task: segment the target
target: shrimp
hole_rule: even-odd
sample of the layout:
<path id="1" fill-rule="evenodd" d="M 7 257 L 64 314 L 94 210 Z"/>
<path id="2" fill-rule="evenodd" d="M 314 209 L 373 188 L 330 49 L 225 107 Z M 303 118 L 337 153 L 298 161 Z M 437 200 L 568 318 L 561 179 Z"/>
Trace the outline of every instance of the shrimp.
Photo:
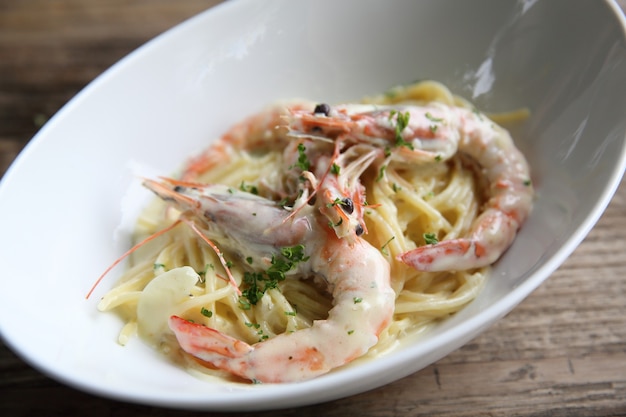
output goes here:
<path id="1" fill-rule="evenodd" d="M 385 151 L 392 160 L 413 163 L 422 163 L 446 160 L 457 154 L 460 133 L 454 126 L 443 122 L 455 117 L 456 108 L 437 103 L 431 103 L 427 106 L 383 106 L 350 104 L 331 107 L 325 104 L 317 106 L 313 112 L 300 109 L 290 110 L 289 115 L 289 132 L 291 136 L 319 138 L 328 138 L 348 143 L 357 143 L 366 144 Z"/>
<path id="2" fill-rule="evenodd" d="M 444 241 L 431 245 L 423 246 L 399 255 L 401 261 L 419 270 L 426 271 L 463 270 L 487 266 L 495 262 L 510 247 L 519 229 L 531 211 L 534 194 L 528 164 L 523 155 L 515 146 L 508 132 L 482 116 L 472 112 L 459 110 L 462 133 L 458 149 L 478 162 L 489 184 L 488 198 L 482 209 L 481 213 L 472 224 L 467 237 Z"/>
<path id="3" fill-rule="evenodd" d="M 384 154 L 381 150 L 364 144 L 344 148 L 343 142 L 316 135 L 308 135 L 289 126 L 288 136 L 301 140 L 293 141 L 285 150 L 284 155 L 287 171 L 296 166 L 302 168 L 298 178 L 305 177 L 311 184 L 313 189 L 310 193 L 302 192 L 302 201 L 309 202 L 317 192 L 320 199 L 319 210 L 328 220 L 329 225 L 335 230 L 337 237 L 347 239 L 350 245 L 367 230 L 363 217 L 363 208 L 365 204 L 365 189 L 360 181 L 360 177 L 376 158 Z M 326 114 L 330 109 L 326 104 L 316 105 L 312 114 Z M 298 113 L 309 114 L 309 112 L 298 109 L 289 109 L 290 114 Z M 297 184 L 303 184 L 299 179 Z"/>
<path id="4" fill-rule="evenodd" d="M 203 152 L 188 161 L 180 177 L 184 181 L 195 181 L 202 174 L 208 171 L 213 167 L 228 160 L 231 153 L 235 149 L 252 151 L 272 147 L 281 147 L 287 144 L 287 130 L 284 126 L 283 119 L 290 110 L 296 111 L 305 108 L 310 107 L 310 103 L 298 101 L 278 104 L 268 107 L 236 124 L 223 134 L 219 139 Z"/>
<path id="5" fill-rule="evenodd" d="M 467 237 L 444 241 L 414 249 L 399 255 L 397 259 L 421 271 L 464 270 L 486 266 L 496 261 L 510 246 L 519 228 L 531 211 L 533 195 L 528 164 L 508 133 L 483 115 L 465 108 L 449 106 L 439 103 L 431 103 L 424 106 L 393 106 L 348 105 L 324 108 L 324 112 L 298 110 L 290 113 L 290 134 L 305 137 L 324 137 L 348 143 L 356 143 L 385 148 L 388 160 L 406 163 L 427 163 L 445 161 L 460 152 L 475 160 L 489 184 L 488 198 L 480 214 L 472 224 Z"/>
<path id="6" fill-rule="evenodd" d="M 363 208 L 365 204 L 365 191 L 360 182 L 360 177 L 367 168 L 378 160 L 379 168 L 382 164 L 381 160 L 394 160 L 412 163 L 420 163 L 438 161 L 452 157 L 456 151 L 458 140 L 445 132 L 449 130 L 444 126 L 440 129 L 433 127 L 432 122 L 442 120 L 449 108 L 435 104 L 425 111 L 428 116 L 421 121 L 416 117 L 410 118 L 409 113 L 399 113 L 397 109 L 381 108 L 371 105 L 357 105 L 353 104 L 331 107 L 326 104 L 317 104 L 313 110 L 291 109 L 286 118 L 290 136 L 302 140 L 315 140 L 327 145 L 326 152 L 318 161 L 327 161 L 322 166 L 327 167 L 325 173 L 316 173 L 325 182 L 321 187 L 324 204 L 319 207 L 340 238 L 346 238 L 350 241 L 367 231 L 363 216 Z M 337 171 L 346 173 L 336 177 L 327 174 L 331 166 Z M 328 142 L 334 145 L 333 156 L 328 158 Z M 404 124 L 401 129 L 397 126 Z"/>
<path id="7" fill-rule="evenodd" d="M 365 188 L 360 181 L 360 177 L 365 170 L 380 153 L 375 149 L 360 149 L 356 147 L 351 147 L 336 157 L 326 158 L 329 168 L 320 185 L 320 199 L 319 210 L 328 220 L 329 224 L 335 231 L 338 238 L 345 239 L 351 244 L 355 242 L 357 238 L 368 231 L 363 217 L 366 198 Z"/>
<path id="8" fill-rule="evenodd" d="M 295 217 L 288 225 L 288 231 L 284 223 L 285 214 L 276 203 L 254 194 L 239 190 L 220 184 L 199 184 L 166 179 L 162 182 L 147 179 L 142 184 L 162 199 L 182 212 L 182 215 L 196 221 L 201 227 L 202 232 L 209 238 L 218 239 L 224 236 L 225 228 L 228 228 L 228 239 L 231 249 L 241 254 L 253 252 L 261 258 L 271 256 L 276 247 L 293 246 L 304 239 L 312 227 L 309 217 Z M 248 236 L 255 236 L 254 241 Z"/>
<path id="9" fill-rule="evenodd" d="M 254 382 L 272 383 L 302 381 L 324 374 L 363 355 L 377 343 L 379 335 L 391 322 L 395 305 L 395 294 L 390 285 L 390 265 L 380 252 L 360 237 L 352 245 L 345 239 L 341 239 L 324 223 L 325 219 L 317 210 L 303 210 L 298 216 L 289 218 L 290 212 L 263 198 L 235 190 L 225 192 L 220 186 L 182 185 L 176 181 L 160 182 L 148 180 L 143 184 L 209 230 L 218 229 L 225 236 L 224 245 L 233 246 L 244 257 L 253 256 L 266 257 L 279 253 L 280 247 L 297 243 L 305 248 L 306 256 L 295 267 L 293 274 L 313 274 L 321 278 L 333 296 L 333 305 L 327 319 L 314 321 L 311 327 L 280 335 L 251 345 L 211 328 L 190 322 L 178 316 L 169 318 L 169 327 L 174 333 L 183 351 L 222 370 Z"/>
<path id="10" fill-rule="evenodd" d="M 381 155 L 380 151 L 369 147 L 353 146 L 342 152 L 338 146 L 329 147 L 327 143 L 319 144 L 309 141 L 306 145 L 302 142 L 298 142 L 301 150 L 305 150 L 310 171 L 304 171 L 300 175 L 309 181 L 313 189 L 303 194 L 302 201 L 294 205 L 295 213 L 305 202 L 310 202 L 314 196 L 318 199 L 317 203 L 320 213 L 327 218 L 329 226 L 335 230 L 337 237 L 347 239 L 350 244 L 354 243 L 356 239 L 367 231 L 363 216 L 365 203 L 365 188 L 360 181 L 360 177 L 374 159 Z M 286 161 L 295 159 L 293 155 L 285 157 Z"/>

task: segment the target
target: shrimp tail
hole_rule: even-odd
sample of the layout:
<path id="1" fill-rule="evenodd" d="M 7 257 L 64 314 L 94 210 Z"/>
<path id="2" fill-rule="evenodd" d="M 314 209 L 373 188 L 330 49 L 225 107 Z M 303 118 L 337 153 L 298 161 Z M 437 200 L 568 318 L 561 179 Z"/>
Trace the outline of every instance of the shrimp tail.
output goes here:
<path id="1" fill-rule="evenodd" d="M 491 209 L 484 212 L 477 220 L 472 232 L 469 237 L 442 241 L 435 244 L 420 247 L 397 256 L 398 260 L 420 271 L 464 270 L 484 267 L 494 263 L 511 244 L 520 225 L 515 218 L 499 210 Z"/>
<path id="2" fill-rule="evenodd" d="M 251 346 L 244 342 L 229 336 L 212 328 L 188 321 L 175 315 L 170 317 L 169 324 L 170 329 L 174 332 L 179 343 L 182 349 L 188 353 L 200 359 L 207 361 L 214 361 L 216 356 L 231 358 L 236 358 L 244 356 L 253 350 Z"/>

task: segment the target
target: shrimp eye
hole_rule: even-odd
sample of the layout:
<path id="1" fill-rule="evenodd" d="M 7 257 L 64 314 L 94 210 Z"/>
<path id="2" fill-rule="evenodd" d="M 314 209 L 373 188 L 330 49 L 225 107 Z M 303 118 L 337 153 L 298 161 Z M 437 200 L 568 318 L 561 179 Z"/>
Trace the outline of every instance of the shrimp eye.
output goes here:
<path id="1" fill-rule="evenodd" d="M 354 206 L 353 201 L 348 197 L 346 197 L 341 200 L 340 205 L 343 211 L 348 214 L 352 214 L 354 210 Z"/>
<path id="2" fill-rule="evenodd" d="M 364 230 L 360 223 L 358 224 L 355 229 L 356 236 L 361 236 L 364 232 Z"/>
<path id="3" fill-rule="evenodd" d="M 331 110 L 329 105 L 325 103 L 321 103 L 316 105 L 314 110 L 314 114 L 323 114 L 326 116 L 328 116 Z"/>
<path id="4" fill-rule="evenodd" d="M 178 185 L 176 185 L 173 189 L 173 191 L 178 193 L 183 192 L 185 191 L 185 187 Z"/>

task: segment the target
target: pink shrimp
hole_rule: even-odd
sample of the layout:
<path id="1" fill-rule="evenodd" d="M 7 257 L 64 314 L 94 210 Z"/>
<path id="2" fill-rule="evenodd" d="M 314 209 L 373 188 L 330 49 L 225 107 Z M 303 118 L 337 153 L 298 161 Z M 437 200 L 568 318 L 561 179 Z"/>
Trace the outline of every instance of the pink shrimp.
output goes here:
<path id="1" fill-rule="evenodd" d="M 301 109 L 289 111 L 289 127 L 291 136 L 338 139 L 349 144 L 354 143 L 367 144 L 385 151 L 391 159 L 412 163 L 420 163 L 447 160 L 457 152 L 460 133 L 453 124 L 444 122 L 457 117 L 456 109 L 439 103 L 432 103 L 425 107 L 409 106 L 385 106 L 348 104 L 331 107 L 327 105 L 318 105 L 313 112 Z"/>
<path id="2" fill-rule="evenodd" d="M 168 321 L 183 351 L 232 374 L 256 382 L 289 382 L 306 380 L 328 372 L 363 355 L 378 341 L 378 337 L 391 321 L 394 312 L 395 294 L 390 285 L 390 266 L 379 251 L 360 238 L 350 245 L 346 239 L 340 239 L 324 223 L 324 218 L 314 209 L 288 219 L 290 212 L 267 200 L 247 193 L 212 185 L 185 187 L 172 182 L 145 181 L 145 185 L 166 201 L 174 205 L 208 230 L 217 229 L 228 238 L 222 243 L 240 252 L 242 256 L 265 257 L 277 254 L 281 246 L 297 244 L 305 246 L 306 255 L 292 273 L 311 274 L 322 277 L 333 297 L 333 306 L 326 320 L 315 321 L 310 328 L 282 334 L 258 343 L 251 345 L 213 329 L 173 316 Z"/>
<path id="3" fill-rule="evenodd" d="M 145 180 L 143 184 L 162 199 L 178 209 L 201 226 L 208 238 L 218 238 L 224 236 L 224 229 L 228 227 L 229 245 L 240 253 L 254 251 L 262 257 L 276 251 L 276 247 L 292 246 L 303 240 L 311 228 L 310 218 L 304 217 L 297 217 L 291 220 L 288 225 L 283 224 L 287 211 L 280 209 L 278 204 L 254 194 L 242 191 L 221 184 L 200 184 L 164 179 L 164 181 Z M 249 236 L 255 236 L 254 242 Z"/>
<path id="4" fill-rule="evenodd" d="M 487 266 L 493 263 L 510 247 L 519 229 L 531 211 L 534 194 L 528 164 L 523 155 L 515 146 L 508 132 L 486 118 L 473 112 L 459 110 L 462 133 L 458 149 L 477 161 L 490 185 L 487 199 L 478 218 L 473 222 L 468 236 L 420 247 L 400 255 L 399 259 L 419 270 L 430 271 L 453 270 L 463 270 Z"/>
<path id="5" fill-rule="evenodd" d="M 323 108 L 324 111 L 310 111 L 298 110 L 290 113 L 290 134 L 305 137 L 324 137 L 348 143 L 358 143 L 385 148 L 389 159 L 409 163 L 421 163 L 438 162 L 452 157 L 459 151 L 475 159 L 490 185 L 489 196 L 480 215 L 473 223 L 468 236 L 421 247 L 399 255 L 398 259 L 421 271 L 462 270 L 486 266 L 496 261 L 510 246 L 519 228 L 531 211 L 533 195 L 528 164 L 508 133 L 483 115 L 464 108 L 452 107 L 439 103 L 432 103 L 425 106 L 389 106 L 349 105 Z"/>
<path id="6" fill-rule="evenodd" d="M 230 158 L 230 154 L 234 149 L 245 150 L 257 150 L 272 147 L 281 148 L 288 143 L 287 132 L 283 119 L 289 110 L 297 110 L 310 107 L 310 103 L 300 102 L 278 104 L 268 107 L 236 124 L 232 127 L 207 149 L 195 157 L 189 160 L 183 170 L 181 179 L 185 181 L 194 181 L 203 173 L 209 171 L 212 167 L 227 162 Z"/>
<path id="7" fill-rule="evenodd" d="M 360 149 L 356 147 L 351 147 L 337 156 L 330 158 L 322 158 L 331 167 L 323 177 L 319 189 L 319 210 L 328 220 L 329 225 L 334 229 L 338 238 L 345 239 L 351 244 L 355 242 L 358 237 L 367 232 L 366 225 L 363 216 L 363 211 L 366 203 L 365 188 L 359 180 L 363 172 L 380 153 L 377 149 Z"/>
<path id="8" fill-rule="evenodd" d="M 363 215 L 365 203 L 365 188 L 359 180 L 366 168 L 383 152 L 368 146 L 353 146 L 343 151 L 337 146 L 326 143 L 319 144 L 307 139 L 298 142 L 310 163 L 310 172 L 302 172 L 300 175 L 310 181 L 312 189 L 308 197 L 304 195 L 303 200 L 310 202 L 315 197 L 319 211 L 327 218 L 329 226 L 335 230 L 337 237 L 348 240 L 350 244 L 354 243 L 358 237 L 367 231 Z M 297 211 L 305 202 L 301 202 L 295 205 Z M 293 160 L 294 156 L 290 155 L 286 160 Z"/>

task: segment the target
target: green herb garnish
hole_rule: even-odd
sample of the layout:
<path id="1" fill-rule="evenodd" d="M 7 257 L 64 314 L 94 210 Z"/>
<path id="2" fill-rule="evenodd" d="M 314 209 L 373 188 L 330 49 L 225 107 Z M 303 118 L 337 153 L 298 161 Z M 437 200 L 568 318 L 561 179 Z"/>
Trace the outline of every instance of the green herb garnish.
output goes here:
<path id="1" fill-rule="evenodd" d="M 426 118 L 431 121 L 434 122 L 438 123 L 443 121 L 443 118 L 438 118 L 433 116 L 430 112 L 426 112 L 425 115 Z"/>
<path id="2" fill-rule="evenodd" d="M 251 305 L 255 305 L 260 300 L 267 290 L 278 288 L 278 284 L 286 278 L 286 273 L 294 268 L 300 262 L 305 262 L 310 258 L 305 253 L 305 245 L 297 245 L 292 247 L 285 247 L 280 250 L 282 257 L 272 256 L 271 265 L 265 272 L 244 272 L 242 295 L 239 300 L 241 308 L 246 310 L 250 309 Z"/>
<path id="3" fill-rule="evenodd" d="M 297 148 L 298 152 L 298 162 L 294 165 L 298 167 L 302 170 L 304 171 L 308 171 L 310 167 L 310 163 L 306 154 L 306 148 L 303 143 L 299 143 Z"/>
<path id="4" fill-rule="evenodd" d="M 438 240 L 435 233 L 424 233 L 424 235 L 423 236 L 426 243 L 427 244 L 437 244 L 438 242 Z"/>
<path id="5" fill-rule="evenodd" d="M 443 118 L 438 118 L 433 116 L 430 112 L 426 112 L 425 115 L 426 118 L 431 121 L 435 123 L 439 123 L 443 122 Z M 436 125 L 431 125 L 430 128 L 431 132 L 434 133 L 437 131 L 438 127 L 438 125 L 434 124 Z"/>
<path id="6" fill-rule="evenodd" d="M 251 308 L 251 304 L 243 294 L 240 298 L 239 296 L 238 302 L 242 310 L 250 310 Z"/>
<path id="7" fill-rule="evenodd" d="M 239 188 L 242 191 L 248 192 L 252 194 L 257 195 L 259 194 L 258 189 L 256 186 L 252 185 L 246 185 L 244 181 L 242 181 Z"/>
<path id="8" fill-rule="evenodd" d="M 390 113 L 389 117 L 390 121 L 396 115 L 395 136 L 396 141 L 395 144 L 397 146 L 405 146 L 411 150 L 415 149 L 412 144 L 404 140 L 402 133 L 408 125 L 410 117 L 410 113 L 407 111 L 403 113 L 393 110 Z"/>
<path id="9" fill-rule="evenodd" d="M 395 239 L 395 236 L 392 236 L 390 239 L 381 246 L 381 253 L 382 253 L 387 256 L 388 254 L 389 256 L 388 250 L 387 252 L 387 247 L 390 242 Z"/>
<path id="10" fill-rule="evenodd" d="M 377 182 L 383 179 L 384 178 L 384 174 L 387 167 L 387 165 L 382 165 L 379 170 L 379 173 L 377 178 L 376 179 Z"/>

